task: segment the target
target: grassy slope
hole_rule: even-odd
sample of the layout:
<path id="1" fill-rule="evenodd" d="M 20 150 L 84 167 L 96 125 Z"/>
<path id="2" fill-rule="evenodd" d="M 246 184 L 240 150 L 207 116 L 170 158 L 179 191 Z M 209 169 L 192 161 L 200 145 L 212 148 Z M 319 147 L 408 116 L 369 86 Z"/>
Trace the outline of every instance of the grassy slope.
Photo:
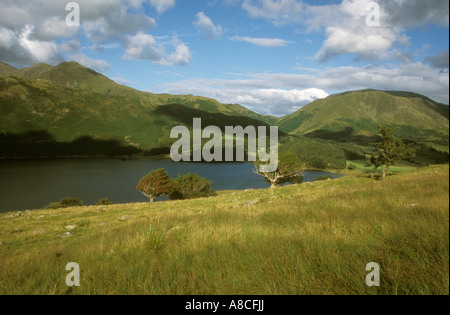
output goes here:
<path id="1" fill-rule="evenodd" d="M 118 96 L 138 99 L 148 105 L 182 104 L 188 107 L 202 110 L 214 113 L 219 113 L 237 116 L 246 116 L 266 122 L 276 118 L 260 115 L 245 108 L 235 105 L 228 105 L 222 104 L 213 99 L 197 96 L 187 95 L 154 94 L 136 90 L 126 86 L 120 85 L 103 75 L 91 69 L 85 67 L 75 62 L 64 62 L 54 67 L 46 64 L 39 64 L 16 71 L 13 75 L 30 80 L 42 80 L 50 82 L 54 85 L 70 88 L 81 89 L 110 96 Z"/>
<path id="2" fill-rule="evenodd" d="M 0 221 L 0 294 L 449 294 L 449 169 L 447 165 L 421 169 L 408 173 L 400 173 L 382 182 L 370 180 L 358 172 L 338 180 L 290 186 L 274 190 L 259 190 L 222 192 L 215 198 L 152 204 L 129 204 L 108 206 L 101 214 L 96 206 L 53 211 L 46 210 L 24 213 L 19 217 L 12 218 L 2 215 Z M 76 261 L 81 267 L 81 286 L 72 290 L 65 286 L 65 264 Z M 365 285 L 365 266 L 370 262 L 378 262 L 381 268 L 381 288 L 370 288 Z M 78 224 L 71 238 L 61 239 L 57 235 L 64 232 L 67 224 Z M 259 203 L 251 207 L 243 207 L 243 202 L 260 198 Z M 129 220 L 119 220 L 128 214 Z"/>

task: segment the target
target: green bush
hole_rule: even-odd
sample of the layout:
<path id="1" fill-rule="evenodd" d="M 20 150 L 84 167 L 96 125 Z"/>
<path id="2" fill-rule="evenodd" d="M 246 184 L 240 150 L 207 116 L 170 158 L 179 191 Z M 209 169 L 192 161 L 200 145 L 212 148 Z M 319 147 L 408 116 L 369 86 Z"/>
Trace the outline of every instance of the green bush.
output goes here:
<path id="1" fill-rule="evenodd" d="M 356 170 L 357 168 L 358 167 L 354 164 L 349 164 L 347 167 L 348 170 Z"/>
<path id="2" fill-rule="evenodd" d="M 104 199 L 99 199 L 96 203 L 97 206 L 102 206 L 111 205 L 114 203 L 108 198 L 102 198 Z"/>
<path id="3" fill-rule="evenodd" d="M 212 182 L 207 180 L 206 178 L 201 178 L 196 174 L 187 173 L 189 174 L 183 175 L 179 174 L 179 175 L 175 181 L 175 187 L 174 191 L 170 194 L 170 198 L 173 200 L 191 199 L 207 197 L 216 195 L 216 192 L 212 188 Z"/>
<path id="4" fill-rule="evenodd" d="M 84 206 L 84 201 L 71 197 L 67 197 L 62 199 L 58 202 L 53 202 L 44 208 L 46 209 L 56 209 L 74 207 L 79 207 Z"/>

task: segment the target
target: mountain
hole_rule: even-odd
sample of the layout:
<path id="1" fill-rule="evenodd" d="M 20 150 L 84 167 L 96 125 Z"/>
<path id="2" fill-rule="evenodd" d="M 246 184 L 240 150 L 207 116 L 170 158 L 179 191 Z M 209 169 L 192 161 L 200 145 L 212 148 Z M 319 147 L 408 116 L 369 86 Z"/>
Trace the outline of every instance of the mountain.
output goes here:
<path id="1" fill-rule="evenodd" d="M 185 95 L 155 94 L 139 91 L 129 87 L 118 84 L 105 76 L 91 69 L 72 61 L 73 62 L 64 62 L 54 67 L 47 64 L 39 64 L 13 72 L 9 71 L 5 71 L 5 76 L 14 76 L 25 79 L 43 81 L 62 87 L 86 90 L 110 96 L 126 97 L 140 100 L 148 105 L 181 104 L 187 107 L 215 113 L 221 113 L 236 116 L 247 116 L 267 123 L 274 122 L 276 118 L 255 113 L 239 105 L 225 105 L 213 99 L 199 96 Z"/>
<path id="2" fill-rule="evenodd" d="M 296 135 L 302 135 L 343 142 L 353 142 L 365 144 L 372 142 L 377 132 L 377 123 L 399 128 L 396 134 L 403 138 L 418 142 L 425 142 L 448 147 L 449 125 L 449 106 L 438 103 L 422 95 L 406 92 L 367 90 L 359 90 L 333 95 L 323 99 L 317 100 L 305 106 L 293 114 L 280 118 L 277 122 L 282 131 Z"/>

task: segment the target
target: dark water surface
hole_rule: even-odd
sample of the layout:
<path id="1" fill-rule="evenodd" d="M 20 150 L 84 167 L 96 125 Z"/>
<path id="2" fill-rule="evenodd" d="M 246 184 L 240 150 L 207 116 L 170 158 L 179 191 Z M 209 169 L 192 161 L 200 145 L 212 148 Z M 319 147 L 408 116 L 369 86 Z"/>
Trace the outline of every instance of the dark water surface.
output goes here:
<path id="1" fill-rule="evenodd" d="M 177 177 L 179 173 L 195 173 L 212 181 L 214 190 L 236 190 L 264 188 L 270 187 L 264 181 L 262 177 L 253 173 L 253 165 L 249 163 L 232 163 L 216 164 L 194 163 L 176 163 L 169 160 L 128 160 L 92 158 L 72 158 L 68 159 L 5 160 L 0 160 L 0 213 L 17 210 L 36 209 L 43 208 L 51 202 L 67 197 L 74 197 L 85 201 L 86 205 L 94 204 L 98 199 L 107 197 L 114 203 L 145 202 L 149 200 L 135 189 L 140 179 L 151 171 L 160 168 L 165 168 L 171 177 Z M 341 175 L 316 171 L 306 171 L 305 176 L 305 181 L 314 181 L 317 176 L 329 175 L 336 179 Z"/>

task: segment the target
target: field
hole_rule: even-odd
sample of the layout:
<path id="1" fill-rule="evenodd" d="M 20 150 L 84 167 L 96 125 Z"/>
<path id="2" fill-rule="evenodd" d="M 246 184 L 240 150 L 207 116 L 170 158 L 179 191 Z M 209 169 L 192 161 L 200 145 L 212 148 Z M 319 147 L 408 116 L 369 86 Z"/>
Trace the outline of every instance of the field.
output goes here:
<path id="1" fill-rule="evenodd" d="M 407 172 L 396 172 L 384 181 L 371 180 L 366 173 L 356 170 L 338 180 L 308 183 L 269 190 L 226 191 L 213 198 L 148 204 L 128 204 L 103 207 L 96 206 L 55 210 L 41 210 L 2 214 L 0 218 L 0 294 L 109 294 L 194 295 L 241 294 L 260 295 L 359 294 L 364 295 L 449 294 L 449 166 L 445 165 L 417 169 Z M 81 273 L 81 287 L 69 288 L 64 282 L 68 272 L 64 269 L 69 262 L 79 263 Z M 368 287 L 365 281 L 367 274 L 366 265 L 371 262 L 379 263 L 381 270 L 381 287 Z"/>

